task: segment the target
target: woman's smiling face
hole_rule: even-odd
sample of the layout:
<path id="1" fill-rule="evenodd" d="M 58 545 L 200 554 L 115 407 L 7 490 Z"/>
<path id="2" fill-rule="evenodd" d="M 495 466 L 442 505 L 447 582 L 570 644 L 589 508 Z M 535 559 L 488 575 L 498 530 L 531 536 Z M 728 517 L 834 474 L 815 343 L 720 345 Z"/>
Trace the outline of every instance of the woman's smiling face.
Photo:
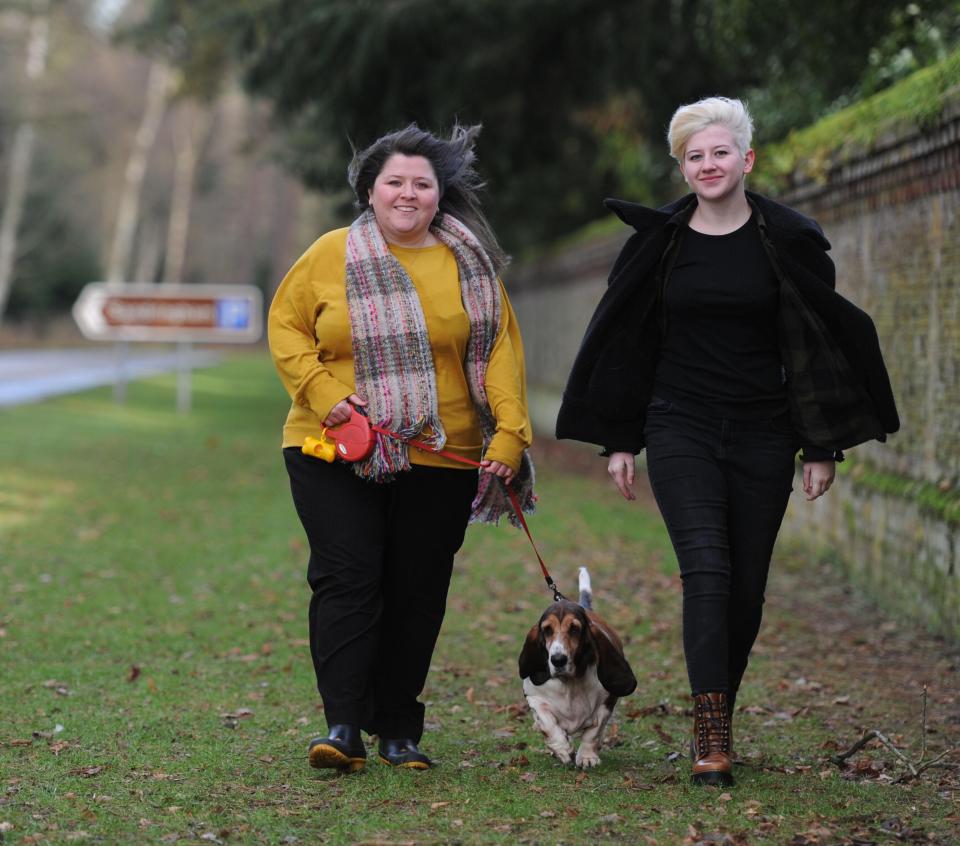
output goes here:
<path id="1" fill-rule="evenodd" d="M 385 163 L 367 196 L 386 241 L 402 246 L 421 246 L 427 238 L 429 227 L 438 210 L 440 194 L 437 178 L 432 165 L 427 158 L 420 156 L 409 156 L 397 153 L 391 156 Z"/>
<path id="2" fill-rule="evenodd" d="M 699 199 L 707 202 L 725 200 L 742 187 L 744 175 L 752 170 L 754 162 L 754 150 L 749 150 L 742 155 L 731 131 L 721 124 L 713 124 L 691 136 L 686 146 L 680 168 L 686 182 L 697 195 Z"/>

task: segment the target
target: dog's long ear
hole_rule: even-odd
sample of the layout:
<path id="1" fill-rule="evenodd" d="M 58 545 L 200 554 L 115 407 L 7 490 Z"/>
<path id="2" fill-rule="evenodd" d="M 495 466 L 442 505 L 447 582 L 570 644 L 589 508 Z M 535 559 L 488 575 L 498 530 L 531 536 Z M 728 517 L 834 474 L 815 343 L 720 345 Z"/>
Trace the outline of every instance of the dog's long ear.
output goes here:
<path id="1" fill-rule="evenodd" d="M 602 628 L 591 621 L 590 628 L 592 637 L 598 656 L 598 664 L 597 669 L 599 681 L 606 690 L 613 695 L 619 697 L 628 695 L 636 689 L 637 682 L 631 667 L 622 653 L 610 640 Z"/>
<path id="2" fill-rule="evenodd" d="M 530 630 L 527 636 L 518 660 L 519 674 L 522 679 L 529 677 L 534 685 L 540 685 L 546 682 L 550 677 L 547 665 L 547 653 L 538 622 Z"/>

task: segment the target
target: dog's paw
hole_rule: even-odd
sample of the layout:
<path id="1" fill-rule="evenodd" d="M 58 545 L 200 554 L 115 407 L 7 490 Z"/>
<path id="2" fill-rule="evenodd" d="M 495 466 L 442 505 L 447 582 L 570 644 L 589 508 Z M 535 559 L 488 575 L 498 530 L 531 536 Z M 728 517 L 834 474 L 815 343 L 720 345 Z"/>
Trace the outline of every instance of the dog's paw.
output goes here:
<path id="1" fill-rule="evenodd" d="M 553 749 L 552 751 L 555 757 L 563 764 L 568 765 L 574 761 L 572 748 L 567 749 Z"/>
<path id="2" fill-rule="evenodd" d="M 600 757 L 596 750 L 592 749 L 584 749 L 582 746 L 578 751 L 576 757 L 576 767 L 583 769 L 591 768 L 600 764 Z"/>

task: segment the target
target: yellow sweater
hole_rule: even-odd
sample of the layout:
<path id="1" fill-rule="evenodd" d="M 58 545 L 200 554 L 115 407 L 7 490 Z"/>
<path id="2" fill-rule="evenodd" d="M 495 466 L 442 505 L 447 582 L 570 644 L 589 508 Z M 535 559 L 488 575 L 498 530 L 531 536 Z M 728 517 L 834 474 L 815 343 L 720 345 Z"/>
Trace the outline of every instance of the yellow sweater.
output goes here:
<path id="1" fill-rule="evenodd" d="M 291 268 L 275 294 L 268 316 L 269 345 L 281 379 L 293 402 L 283 430 L 283 447 L 301 447 L 306 436 L 317 437 L 332 407 L 355 392 L 351 334 L 345 284 L 345 250 L 348 228 L 342 228 L 322 235 Z M 410 277 L 419 296 L 428 331 L 435 366 L 439 415 L 447 436 L 446 450 L 479 461 L 483 439 L 463 364 L 469 336 L 469 321 L 461 301 L 458 270 L 453 253 L 443 244 L 419 248 L 389 247 Z M 484 457 L 518 469 L 522 452 L 531 444 L 532 432 L 526 401 L 523 348 L 516 319 L 501 282 L 501 325 L 488 365 L 485 388 L 497 426 L 496 432 Z M 465 469 L 471 468 L 446 458 L 410 448 L 410 463 Z"/>

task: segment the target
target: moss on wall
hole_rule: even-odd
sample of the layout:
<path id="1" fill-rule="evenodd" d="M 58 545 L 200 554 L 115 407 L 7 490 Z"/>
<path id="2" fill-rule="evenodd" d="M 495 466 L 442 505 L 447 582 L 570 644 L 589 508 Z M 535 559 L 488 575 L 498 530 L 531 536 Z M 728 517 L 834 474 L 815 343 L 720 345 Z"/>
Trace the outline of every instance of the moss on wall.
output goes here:
<path id="1" fill-rule="evenodd" d="M 849 477 L 854 487 L 896 498 L 912 503 L 917 506 L 921 513 L 946 523 L 951 526 L 960 526 L 960 490 L 955 489 L 950 483 L 944 483 L 939 485 L 879 469 L 863 459 L 850 458 L 838 466 L 840 473 Z"/>
<path id="2" fill-rule="evenodd" d="M 896 137 L 903 131 L 929 127 L 938 123 L 953 104 L 960 104 L 960 49 L 941 62 L 920 70 L 899 83 L 843 110 L 827 116 L 811 126 L 790 133 L 784 141 L 764 147 L 758 154 L 758 168 L 750 178 L 752 187 L 761 192 L 782 193 L 802 182 L 824 183 L 832 167 L 872 151 L 887 137 Z"/>

